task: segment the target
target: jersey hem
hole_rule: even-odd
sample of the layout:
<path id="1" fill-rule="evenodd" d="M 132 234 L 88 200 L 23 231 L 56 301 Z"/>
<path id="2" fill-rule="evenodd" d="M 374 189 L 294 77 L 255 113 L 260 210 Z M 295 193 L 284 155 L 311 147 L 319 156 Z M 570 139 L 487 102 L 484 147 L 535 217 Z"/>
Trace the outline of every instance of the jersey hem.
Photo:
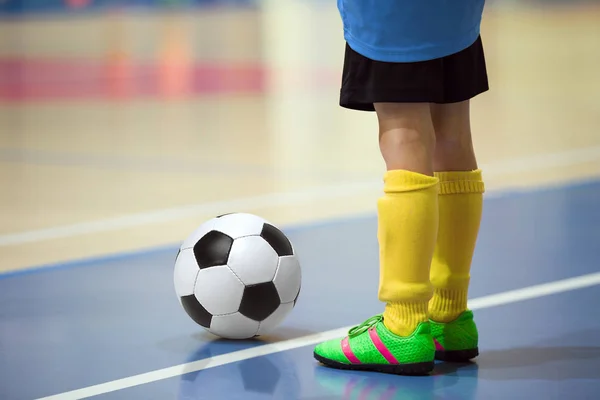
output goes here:
<path id="1" fill-rule="evenodd" d="M 458 41 L 446 42 L 435 46 L 411 47 L 400 51 L 379 49 L 370 46 L 354 38 L 349 31 L 344 30 L 344 37 L 349 46 L 358 53 L 374 61 L 403 63 L 427 61 L 445 57 L 459 52 L 469 47 L 476 41 L 480 34 L 480 27 L 478 25 L 472 29 L 468 33 L 462 40 Z"/>

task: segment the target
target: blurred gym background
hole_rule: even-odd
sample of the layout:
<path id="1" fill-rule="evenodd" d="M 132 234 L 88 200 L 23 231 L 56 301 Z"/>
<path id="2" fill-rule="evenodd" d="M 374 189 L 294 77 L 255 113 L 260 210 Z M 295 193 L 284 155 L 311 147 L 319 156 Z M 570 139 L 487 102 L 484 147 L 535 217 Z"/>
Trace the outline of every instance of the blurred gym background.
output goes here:
<path id="1" fill-rule="evenodd" d="M 343 38 L 335 1 L 309 0 L 0 0 L 0 176 L 2 183 L 0 241 L 4 271 L 106 254 L 177 243 L 202 221 L 221 211 L 242 210 L 260 214 L 283 225 L 374 211 L 374 198 L 379 194 L 382 166 L 375 137 L 376 123 L 373 114 L 342 110 L 337 103 L 343 52 Z M 476 147 L 490 190 L 530 187 L 596 177 L 600 169 L 600 77 L 600 1 L 526 1 L 496 0 L 487 2 L 482 31 L 487 56 L 491 90 L 473 100 L 473 125 Z"/>

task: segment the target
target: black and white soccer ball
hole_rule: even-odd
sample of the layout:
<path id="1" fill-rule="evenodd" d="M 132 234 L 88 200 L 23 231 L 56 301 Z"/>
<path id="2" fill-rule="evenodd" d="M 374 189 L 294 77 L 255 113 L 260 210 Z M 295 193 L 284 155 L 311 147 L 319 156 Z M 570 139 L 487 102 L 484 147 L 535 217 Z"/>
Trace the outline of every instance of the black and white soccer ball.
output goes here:
<path id="1" fill-rule="evenodd" d="M 293 246 L 287 236 L 275 226 L 259 216 L 245 213 L 231 213 L 214 218 L 200 225 L 181 245 L 174 265 L 174 280 L 175 290 L 182 306 L 192 320 L 213 334 L 228 339 L 244 339 L 267 334 L 275 329 L 294 308 L 301 288 L 301 267 Z"/>

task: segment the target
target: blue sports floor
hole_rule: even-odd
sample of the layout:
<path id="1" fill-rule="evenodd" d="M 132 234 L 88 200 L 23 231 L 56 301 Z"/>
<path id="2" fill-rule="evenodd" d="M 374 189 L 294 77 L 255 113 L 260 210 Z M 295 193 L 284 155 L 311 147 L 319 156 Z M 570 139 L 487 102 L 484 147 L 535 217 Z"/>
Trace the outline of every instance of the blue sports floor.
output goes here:
<path id="1" fill-rule="evenodd" d="M 378 274 L 374 215 L 286 229 L 301 257 L 303 268 L 303 289 L 295 310 L 272 336 L 254 341 L 219 341 L 195 325 L 180 308 L 172 285 L 172 265 L 178 246 L 0 276 L 0 400 L 24 400 L 51 396 L 104 383 L 95 399 L 211 399 L 346 399 L 350 400 L 509 399 L 600 399 L 600 290 L 598 277 L 600 253 L 600 181 L 488 197 L 473 269 L 471 296 L 480 330 L 480 357 L 469 365 L 438 364 L 434 375 L 427 377 L 405 377 L 331 370 L 317 364 L 312 357 L 312 345 L 302 345 L 305 336 L 358 323 L 382 309 L 376 298 Z M 238 350 L 276 344 L 294 343 L 287 350 L 246 358 Z M 538 285 L 586 275 L 574 285 L 560 283 L 541 291 Z M 528 289 L 505 296 L 482 297 L 522 288 Z M 81 398 L 83 392 L 53 397 L 57 399 Z M 209 368 L 215 359 L 224 364 Z"/>

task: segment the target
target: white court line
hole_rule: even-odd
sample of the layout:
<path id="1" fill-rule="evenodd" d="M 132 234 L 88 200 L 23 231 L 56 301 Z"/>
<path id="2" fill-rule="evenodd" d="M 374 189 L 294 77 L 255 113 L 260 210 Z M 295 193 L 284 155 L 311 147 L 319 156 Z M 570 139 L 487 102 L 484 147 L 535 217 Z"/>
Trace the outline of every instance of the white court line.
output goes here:
<path id="1" fill-rule="evenodd" d="M 0 236 L 0 246 L 9 246 L 60 238 L 70 237 L 87 234 L 112 231 L 186 219 L 201 215 L 216 215 L 232 211 L 248 210 L 306 203 L 319 199 L 327 199 L 344 198 L 382 185 L 378 183 L 366 182 L 344 184 L 313 188 L 303 191 L 279 193 L 271 193 L 257 196 L 197 204 L 128 215 L 119 217 L 36 230 Z"/>
<path id="2" fill-rule="evenodd" d="M 204 215 L 216 215 L 234 210 L 251 212 L 256 209 L 304 204 L 318 200 L 329 200 L 342 198 L 380 189 L 382 185 L 381 181 L 363 181 L 316 187 L 298 192 L 273 193 L 251 197 L 205 203 L 158 210 L 95 221 L 91 221 L 24 232 L 0 235 L 0 247 L 16 245 L 101 232 L 106 232 L 186 219 Z M 486 179 L 493 179 L 504 175 L 526 171 L 545 170 L 550 168 L 571 166 L 600 160 L 600 146 L 577 149 L 556 153 L 549 153 L 504 161 L 481 166 Z"/>
<path id="3" fill-rule="evenodd" d="M 322 341 L 344 336 L 352 326 L 341 328 L 302 337 L 233 352 L 133 376 L 38 399 L 39 400 L 73 400 L 86 398 L 179 376 L 189 373 L 216 367 L 261 356 L 316 344 Z M 600 272 L 527 287 L 472 299 L 469 303 L 469 307 L 473 310 L 488 308 L 512 303 L 592 286 L 600 284 Z"/>

